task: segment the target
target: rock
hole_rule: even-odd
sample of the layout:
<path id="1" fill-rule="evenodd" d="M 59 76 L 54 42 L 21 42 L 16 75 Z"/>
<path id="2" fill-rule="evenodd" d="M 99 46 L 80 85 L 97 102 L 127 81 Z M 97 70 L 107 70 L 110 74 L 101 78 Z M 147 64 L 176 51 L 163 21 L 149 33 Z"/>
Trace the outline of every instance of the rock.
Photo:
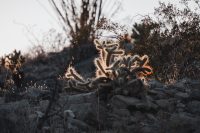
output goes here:
<path id="1" fill-rule="evenodd" d="M 128 109 L 130 111 L 138 111 L 136 110 L 143 112 L 152 112 L 156 111 L 157 107 L 158 106 L 153 103 L 149 101 L 147 102 L 143 101 L 133 97 L 127 97 L 119 95 L 117 95 L 113 97 L 111 101 L 112 101 L 112 105 L 116 108 L 121 109 Z"/>
<path id="2" fill-rule="evenodd" d="M 99 125 L 104 126 L 106 126 L 107 112 L 105 108 L 100 105 L 96 104 L 88 103 L 83 103 L 79 104 L 72 104 L 69 109 L 73 111 L 76 117 L 76 119 L 78 119 L 85 122 L 86 123 L 91 126 L 95 128 L 98 128 Z"/>
<path id="3" fill-rule="evenodd" d="M 161 88 L 165 85 L 160 82 L 156 80 L 150 80 L 149 83 L 150 88 Z"/>
<path id="4" fill-rule="evenodd" d="M 120 117 L 130 117 L 131 114 L 130 113 L 128 109 L 122 109 L 114 108 L 112 112 L 113 113 Z"/>
<path id="5" fill-rule="evenodd" d="M 95 93 L 93 92 L 89 92 L 91 93 L 87 93 L 72 95 L 67 95 L 65 94 L 60 96 L 59 103 L 68 104 L 77 104 L 86 103 L 95 102 L 97 101 L 97 97 Z"/>
<path id="6" fill-rule="evenodd" d="M 54 133 L 66 133 L 65 129 L 63 128 L 55 128 Z"/>
<path id="7" fill-rule="evenodd" d="M 166 98 L 174 97 L 177 92 L 178 94 L 178 91 L 174 88 L 168 87 L 164 89 L 164 93 L 169 97 Z"/>
<path id="8" fill-rule="evenodd" d="M 45 112 L 43 111 L 46 111 L 46 109 L 49 103 L 49 100 L 41 100 L 39 103 L 41 110 L 41 111 Z"/>
<path id="9" fill-rule="evenodd" d="M 189 97 L 194 100 L 199 100 L 200 102 L 200 88 L 198 89 L 192 89 L 190 94 Z"/>
<path id="10" fill-rule="evenodd" d="M 152 114 L 147 114 L 147 116 L 146 114 L 147 118 L 151 120 L 152 121 L 157 121 L 157 118 Z"/>
<path id="11" fill-rule="evenodd" d="M 4 103 L 5 99 L 4 97 L 0 97 L 0 105 L 2 105 Z"/>
<path id="12" fill-rule="evenodd" d="M 35 113 L 36 113 L 38 118 L 42 118 L 44 115 L 44 113 L 40 111 L 35 111 Z"/>
<path id="13" fill-rule="evenodd" d="M 136 106 L 136 104 L 140 102 L 140 100 L 136 98 L 132 97 L 125 96 L 119 95 L 115 95 L 117 96 L 113 96 L 111 100 L 112 105 L 119 109 L 127 109 L 127 107 L 132 105 L 135 106 Z"/>
<path id="14" fill-rule="evenodd" d="M 141 111 L 142 112 L 146 112 L 153 113 L 157 112 L 158 106 L 155 104 L 151 102 L 144 102 L 136 104 L 136 106 L 129 106 L 128 109 L 131 110 L 136 110 L 134 109 Z"/>
<path id="15" fill-rule="evenodd" d="M 199 118 L 190 116 L 189 114 L 185 113 L 178 113 L 180 114 L 174 113 L 176 114 L 172 114 L 167 124 L 168 124 L 169 127 L 168 127 L 167 131 L 171 133 L 189 133 L 193 132 L 198 129 L 199 125 L 200 125 L 200 121 Z"/>
<path id="16" fill-rule="evenodd" d="M 156 104 L 163 109 L 168 109 L 170 105 L 170 103 L 168 99 L 163 99 L 159 100 L 156 100 Z"/>
<path id="17" fill-rule="evenodd" d="M 151 133 L 155 132 L 155 129 L 148 125 L 143 126 L 142 128 L 140 128 L 139 132 L 144 133 Z"/>
<path id="18" fill-rule="evenodd" d="M 193 113 L 200 114 L 200 101 L 192 101 L 188 103 L 187 106 L 189 112 Z"/>
<path id="19" fill-rule="evenodd" d="M 186 105 L 182 103 L 178 103 L 177 106 L 179 108 L 185 108 L 186 106 Z"/>
<path id="20" fill-rule="evenodd" d="M 71 118 L 75 118 L 75 113 L 74 115 L 73 111 L 69 110 L 65 110 L 64 113 L 64 118 L 67 119 Z"/>
<path id="21" fill-rule="evenodd" d="M 155 89 L 148 90 L 148 95 L 150 95 L 154 100 L 163 99 L 169 98 L 169 95 L 165 93 L 164 92 L 164 88 L 153 88 Z"/>
<path id="22" fill-rule="evenodd" d="M 200 80 L 192 80 L 189 85 L 192 90 L 196 90 L 194 89 L 200 90 Z"/>
<path id="23" fill-rule="evenodd" d="M 51 129 L 50 131 L 51 128 L 48 126 L 44 126 L 42 129 L 42 133 L 50 133 Z"/>
<path id="24" fill-rule="evenodd" d="M 188 93 L 178 92 L 175 94 L 175 98 L 181 99 L 185 99 L 189 98 L 189 94 Z"/>
<path id="25" fill-rule="evenodd" d="M 89 128 L 89 126 L 85 123 L 82 121 L 75 119 L 68 119 L 67 124 L 67 128 L 69 131 L 78 132 L 76 133 L 81 132 L 88 132 Z"/>
<path id="26" fill-rule="evenodd" d="M 23 101 L 12 102 L 4 104 L 1 104 L 0 109 L 0 125 L 1 133 L 19 133 L 28 132 L 32 133 L 33 127 L 32 127 L 28 124 L 31 124 L 29 118 L 29 114 L 30 108 L 29 104 L 27 100 L 21 100 Z"/>
<path id="27" fill-rule="evenodd" d="M 144 98 L 144 97 L 146 90 L 141 80 L 137 79 L 133 79 L 133 80 L 128 81 L 125 86 L 124 85 L 122 89 L 121 87 L 123 93 L 121 94 L 117 94 L 120 95 L 126 95 L 140 98 Z"/>
<path id="28" fill-rule="evenodd" d="M 83 121 L 87 119 L 88 115 L 91 114 L 92 116 L 96 116 L 96 110 L 92 104 L 90 103 L 82 103 L 80 104 L 74 104 L 70 105 L 69 110 L 71 110 L 74 114 L 76 117 L 76 119 L 84 120 Z"/>

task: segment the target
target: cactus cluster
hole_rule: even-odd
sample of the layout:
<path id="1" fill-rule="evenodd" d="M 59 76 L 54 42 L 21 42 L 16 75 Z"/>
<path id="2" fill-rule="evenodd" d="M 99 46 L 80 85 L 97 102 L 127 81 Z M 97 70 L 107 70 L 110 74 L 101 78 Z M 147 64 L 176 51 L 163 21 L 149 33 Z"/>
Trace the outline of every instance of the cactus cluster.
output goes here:
<path id="1" fill-rule="evenodd" d="M 5 80 L 13 81 L 17 88 L 21 87 L 24 74 L 21 69 L 22 65 L 25 61 L 25 56 L 24 58 L 21 54 L 21 51 L 18 51 L 18 53 L 15 49 L 12 54 L 7 55 L 1 59 L 1 66 L 7 69 L 10 74 L 11 75 L 7 75 L 11 77 L 7 77 L 7 79 Z"/>
<path id="2" fill-rule="evenodd" d="M 148 65 L 149 61 L 149 59 L 147 55 L 142 56 L 136 55 L 128 55 L 124 54 L 126 53 L 124 49 L 120 48 L 120 44 L 115 42 L 110 42 L 102 41 L 95 39 L 94 42 L 96 48 L 99 52 L 99 57 L 94 60 L 94 61 L 96 68 L 96 76 L 93 78 L 89 79 L 85 79 L 80 75 L 77 73 L 75 69 L 71 66 L 67 69 L 65 76 L 67 80 L 67 83 L 66 88 L 73 88 L 77 90 L 88 91 L 95 88 L 99 88 L 99 86 L 104 86 L 109 84 L 111 86 L 115 86 L 111 88 L 113 88 L 126 86 L 127 84 L 132 82 L 132 80 L 141 80 L 142 83 L 148 75 L 152 74 L 152 68 Z"/>

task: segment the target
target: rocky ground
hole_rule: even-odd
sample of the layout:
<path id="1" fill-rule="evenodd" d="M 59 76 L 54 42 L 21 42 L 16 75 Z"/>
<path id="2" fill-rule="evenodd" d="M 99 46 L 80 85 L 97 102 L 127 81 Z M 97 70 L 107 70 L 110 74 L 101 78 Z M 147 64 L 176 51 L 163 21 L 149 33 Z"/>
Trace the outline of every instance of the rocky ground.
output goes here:
<path id="1" fill-rule="evenodd" d="M 58 76 L 62 76 L 70 62 L 69 55 L 69 49 L 65 49 L 59 53 L 49 53 L 48 56 L 29 61 L 22 67 L 25 74 L 25 83 L 31 83 L 25 86 L 24 91 L 18 94 L 7 93 L 6 95 L 1 95 L 0 100 L 0 133 L 134 133 L 200 133 L 200 81 L 197 80 L 183 79 L 173 84 L 167 85 L 151 79 L 146 87 L 146 91 L 142 91 L 143 97 L 137 95 L 127 95 L 129 92 L 134 93 L 141 89 L 140 85 L 136 83 L 121 89 L 126 91 L 122 93 L 114 92 L 102 92 L 95 88 L 90 92 L 85 93 L 75 92 L 72 90 L 66 92 L 62 83 L 58 80 Z M 93 63 L 94 56 L 93 58 L 88 58 L 81 62 L 74 65 L 77 71 L 86 77 L 90 77 L 94 74 L 93 70 L 95 69 Z M 4 76 L 0 76 L 0 81 L 3 81 Z M 112 93 L 112 95 L 107 96 L 107 93 Z"/>
<path id="2" fill-rule="evenodd" d="M 107 133 L 182 133 L 200 133 L 200 81 L 184 79 L 170 85 L 165 85 L 154 80 L 149 81 L 149 86 L 147 90 L 146 98 L 142 99 L 137 97 L 121 95 L 114 95 L 106 100 L 102 100 L 96 91 L 78 94 L 62 93 L 58 93 L 54 92 L 50 99 L 44 97 L 52 94 L 50 92 L 43 89 L 34 88 L 33 86 L 26 92 L 20 100 L 12 102 L 6 103 L 4 98 L 0 98 L 0 132 L 3 133 L 74 133 L 92 133 L 96 132 Z"/>

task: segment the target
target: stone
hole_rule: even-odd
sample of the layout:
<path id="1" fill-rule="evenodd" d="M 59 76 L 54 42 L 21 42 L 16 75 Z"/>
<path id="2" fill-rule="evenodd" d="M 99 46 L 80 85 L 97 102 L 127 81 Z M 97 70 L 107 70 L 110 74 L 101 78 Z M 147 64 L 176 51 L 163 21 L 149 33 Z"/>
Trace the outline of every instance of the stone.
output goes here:
<path id="1" fill-rule="evenodd" d="M 168 109 L 168 108 L 170 105 L 170 103 L 168 99 L 159 99 L 161 100 L 156 100 L 156 104 L 163 109 Z"/>
<path id="2" fill-rule="evenodd" d="M 75 118 L 75 115 L 72 110 L 65 110 L 64 113 L 64 118 L 66 119 L 71 118 Z"/>
<path id="3" fill-rule="evenodd" d="M 157 112 L 158 106 L 155 104 L 151 102 L 144 102 L 136 104 L 135 108 L 134 106 L 129 106 L 129 110 L 130 108 L 131 110 L 136 108 L 136 110 L 138 110 L 144 113 L 145 112 L 153 113 Z"/>
<path id="4" fill-rule="evenodd" d="M 118 95 L 114 96 L 111 100 L 112 104 L 115 108 L 122 109 L 127 109 L 132 112 L 133 111 L 138 111 L 147 112 L 145 111 L 149 112 L 148 111 L 152 112 L 156 111 L 156 110 L 158 106 L 155 104 L 149 101 L 147 102 L 142 100 L 136 99 L 138 98 L 124 96 L 120 95 Z"/>
<path id="5" fill-rule="evenodd" d="M 68 119 L 67 124 L 67 128 L 72 131 L 78 132 L 82 132 L 87 131 L 89 130 L 89 126 L 87 124 L 80 120 L 76 119 Z"/>
<path id="6" fill-rule="evenodd" d="M 198 128 L 200 124 L 200 122 L 198 118 L 190 116 L 188 113 L 176 113 L 172 114 L 167 124 L 169 125 L 167 126 L 169 126 L 167 131 L 173 133 L 187 133 L 194 132 L 197 128 L 198 130 Z"/>
<path id="7" fill-rule="evenodd" d="M 114 108 L 112 112 L 113 113 L 120 117 L 130 117 L 131 114 L 130 113 L 128 109 L 122 109 Z"/>
<path id="8" fill-rule="evenodd" d="M 157 121 L 157 118 L 152 114 L 147 114 L 147 116 L 146 114 L 147 118 L 153 121 Z"/>
<path id="9" fill-rule="evenodd" d="M 200 114 L 200 101 L 192 101 L 188 103 L 187 106 L 189 112 L 194 113 Z"/>
<path id="10" fill-rule="evenodd" d="M 70 105 L 69 109 L 73 111 L 76 117 L 76 119 L 78 119 L 85 122 L 87 124 L 96 128 L 98 128 L 99 125 L 104 126 L 106 126 L 107 112 L 106 108 L 105 108 L 99 104 L 97 103 L 83 103 L 79 104 L 74 104 Z"/>
<path id="11" fill-rule="evenodd" d="M 140 100 L 136 98 L 132 97 L 125 96 L 119 95 L 115 95 L 117 96 L 113 96 L 111 100 L 112 105 L 119 109 L 127 109 L 128 106 L 135 105 L 140 102 Z"/>
<path id="12" fill-rule="evenodd" d="M 29 114 L 30 108 L 29 104 L 27 100 L 22 100 L 20 101 L 7 103 L 5 104 L 1 104 L 0 109 L 0 132 L 2 133 L 6 133 L 10 132 L 11 133 L 18 133 L 27 132 L 32 130 L 28 122 L 30 121 L 29 118 Z"/>
<path id="13" fill-rule="evenodd" d="M 187 93 L 179 92 L 175 94 L 175 98 L 184 99 L 185 99 L 189 98 L 189 94 Z"/>
<path id="14" fill-rule="evenodd" d="M 160 89 L 158 90 L 156 89 L 148 90 L 148 95 L 150 95 L 154 100 L 163 99 L 169 98 L 168 94 L 165 93 L 163 87 L 160 91 Z"/>
<path id="15" fill-rule="evenodd" d="M 164 85 L 160 82 L 156 80 L 150 80 L 148 84 L 149 84 L 150 88 L 162 88 Z"/>
<path id="16" fill-rule="evenodd" d="M 92 102 L 96 102 L 97 100 L 97 98 L 94 92 L 89 92 L 91 93 L 87 93 L 72 95 L 70 96 L 66 99 L 68 103 L 73 104 L 87 103 Z"/>
<path id="17" fill-rule="evenodd" d="M 46 111 L 46 109 L 49 103 L 49 100 L 41 100 L 39 103 L 41 110 L 42 111 Z"/>
<path id="18" fill-rule="evenodd" d="M 190 94 L 189 97 L 194 100 L 199 100 L 200 102 L 200 88 L 198 89 L 192 89 Z"/>
<path id="19" fill-rule="evenodd" d="M 95 114 L 96 110 L 92 104 L 90 103 L 83 103 L 79 104 L 74 104 L 70 105 L 69 110 L 71 110 L 73 112 L 77 119 L 84 120 L 88 118 L 85 118 L 89 115 L 87 114 L 95 115 L 94 112 Z"/>
<path id="20" fill-rule="evenodd" d="M 200 90 L 200 80 L 194 80 L 192 81 L 191 81 L 189 85 L 191 89 L 195 89 Z"/>

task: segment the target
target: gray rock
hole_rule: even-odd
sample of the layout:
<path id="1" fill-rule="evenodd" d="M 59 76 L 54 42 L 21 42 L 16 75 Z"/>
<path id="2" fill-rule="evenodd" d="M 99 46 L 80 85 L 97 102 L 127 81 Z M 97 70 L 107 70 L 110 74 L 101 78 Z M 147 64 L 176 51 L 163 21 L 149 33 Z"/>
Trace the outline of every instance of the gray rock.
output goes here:
<path id="1" fill-rule="evenodd" d="M 138 102 L 139 104 L 140 100 L 136 98 L 132 97 L 125 96 L 119 95 L 115 95 L 117 96 L 113 96 L 113 98 L 111 100 L 112 105 L 119 109 L 127 109 L 128 106 L 134 105 L 135 106 Z"/>
<path id="2" fill-rule="evenodd" d="M 88 103 L 96 102 L 97 101 L 97 97 L 95 93 L 93 92 L 89 92 L 91 93 L 87 93 L 72 95 L 68 95 L 66 94 L 60 95 L 59 103 L 66 104 L 67 106 L 71 104 L 75 104 Z"/>
<path id="3" fill-rule="evenodd" d="M 68 130 L 76 132 L 84 132 L 89 130 L 89 126 L 85 123 L 84 122 L 77 119 L 68 119 L 67 124 L 67 126 Z"/>
<path id="4" fill-rule="evenodd" d="M 189 98 L 189 94 L 188 93 L 178 92 L 175 94 L 175 98 L 184 99 L 185 99 Z"/>
<path id="5" fill-rule="evenodd" d="M 182 103 L 178 103 L 176 106 L 179 108 L 185 108 L 186 106 L 186 105 Z"/>
<path id="6" fill-rule="evenodd" d="M 189 97 L 194 100 L 199 100 L 200 102 L 200 88 L 198 89 L 192 89 Z"/>
<path id="7" fill-rule="evenodd" d="M 129 106 L 129 109 L 133 110 L 132 109 L 134 110 L 136 107 L 136 109 L 142 112 L 148 112 L 152 113 L 157 112 L 158 106 L 155 104 L 151 102 L 144 102 L 136 104 L 136 106 L 135 107 L 133 106 Z"/>
<path id="8" fill-rule="evenodd" d="M 131 114 L 130 113 L 128 109 L 122 109 L 114 108 L 112 112 L 113 113 L 120 117 L 130 117 Z"/>
<path id="9" fill-rule="evenodd" d="M 174 97 L 177 92 L 178 94 L 178 92 L 175 88 L 167 87 L 169 88 L 165 88 L 164 91 L 165 94 L 169 96 L 166 98 Z"/>
<path id="10" fill-rule="evenodd" d="M 160 82 L 156 80 L 150 80 L 149 83 L 150 88 L 163 88 L 164 84 L 163 84 Z"/>
<path id="11" fill-rule="evenodd" d="M 200 101 L 192 101 L 188 103 L 187 108 L 188 106 L 188 111 L 192 113 L 195 113 L 200 114 Z"/>
<path id="12" fill-rule="evenodd" d="M 189 85 L 191 89 L 195 89 L 193 90 L 198 89 L 199 91 L 200 87 L 200 80 L 195 80 L 191 81 Z"/>
<path id="13" fill-rule="evenodd" d="M 198 129 L 198 128 L 200 124 L 200 122 L 198 118 L 190 116 L 190 115 L 186 113 L 182 113 L 176 114 L 177 113 L 173 114 L 172 114 L 169 121 L 168 122 L 168 126 L 169 126 L 167 131 L 173 133 L 188 133 L 193 132 Z"/>
<path id="14" fill-rule="evenodd" d="M 156 111 L 156 110 L 158 106 L 153 103 L 149 101 L 148 102 L 141 100 L 138 99 L 133 97 L 126 97 L 121 95 L 117 95 L 115 96 L 111 99 L 112 103 L 112 104 L 115 108 L 122 109 L 128 109 L 130 111 L 136 111 L 138 110 L 143 112 L 147 111 L 148 113 L 149 111 L 152 112 Z"/>
<path id="15" fill-rule="evenodd" d="M 49 103 L 49 100 L 41 100 L 39 103 L 41 110 L 41 111 L 45 112 L 43 111 L 46 111 L 46 109 Z"/>
<path id="16" fill-rule="evenodd" d="M 168 109 L 168 108 L 170 105 L 170 103 L 168 99 L 162 99 L 160 100 L 156 100 L 156 104 L 163 109 Z"/>
<path id="17" fill-rule="evenodd" d="M 144 133 L 151 133 L 155 132 L 155 129 L 148 125 L 146 125 L 142 127 L 139 131 L 139 132 Z"/>
<path id="18" fill-rule="evenodd" d="M 152 114 L 148 114 L 146 115 L 149 120 L 153 121 L 157 121 L 157 118 Z"/>
<path id="19" fill-rule="evenodd" d="M 90 103 L 82 103 L 80 104 L 74 104 L 70 105 L 69 110 L 70 110 L 75 114 L 76 118 L 82 120 L 86 120 L 89 114 L 93 115 L 91 116 L 96 115 L 96 110 L 92 104 Z"/>
<path id="20" fill-rule="evenodd" d="M 64 118 L 66 119 L 73 118 L 74 120 L 75 116 L 76 115 L 72 112 L 74 111 L 69 110 L 65 110 L 64 113 Z"/>
<path id="21" fill-rule="evenodd" d="M 29 117 L 30 108 L 29 104 L 27 100 L 21 100 L 23 101 L 14 102 L 3 104 L 1 104 L 0 109 L 0 125 L 1 133 L 22 133 L 29 132 L 31 133 L 33 129 L 32 128 L 29 122 L 30 122 Z"/>
<path id="22" fill-rule="evenodd" d="M 168 94 L 164 92 L 164 88 L 153 88 L 155 89 L 148 90 L 148 95 L 150 95 L 154 100 L 163 99 L 169 98 L 169 95 Z"/>
<path id="23" fill-rule="evenodd" d="M 99 125 L 104 126 L 102 127 L 107 126 L 107 122 L 110 122 L 108 121 L 107 120 L 107 114 L 108 116 L 107 112 L 106 108 L 105 108 L 99 104 L 97 103 L 82 103 L 80 104 L 74 104 L 70 105 L 69 109 L 73 111 L 76 117 L 75 118 L 85 122 L 87 124 L 95 128 L 98 128 Z"/>

